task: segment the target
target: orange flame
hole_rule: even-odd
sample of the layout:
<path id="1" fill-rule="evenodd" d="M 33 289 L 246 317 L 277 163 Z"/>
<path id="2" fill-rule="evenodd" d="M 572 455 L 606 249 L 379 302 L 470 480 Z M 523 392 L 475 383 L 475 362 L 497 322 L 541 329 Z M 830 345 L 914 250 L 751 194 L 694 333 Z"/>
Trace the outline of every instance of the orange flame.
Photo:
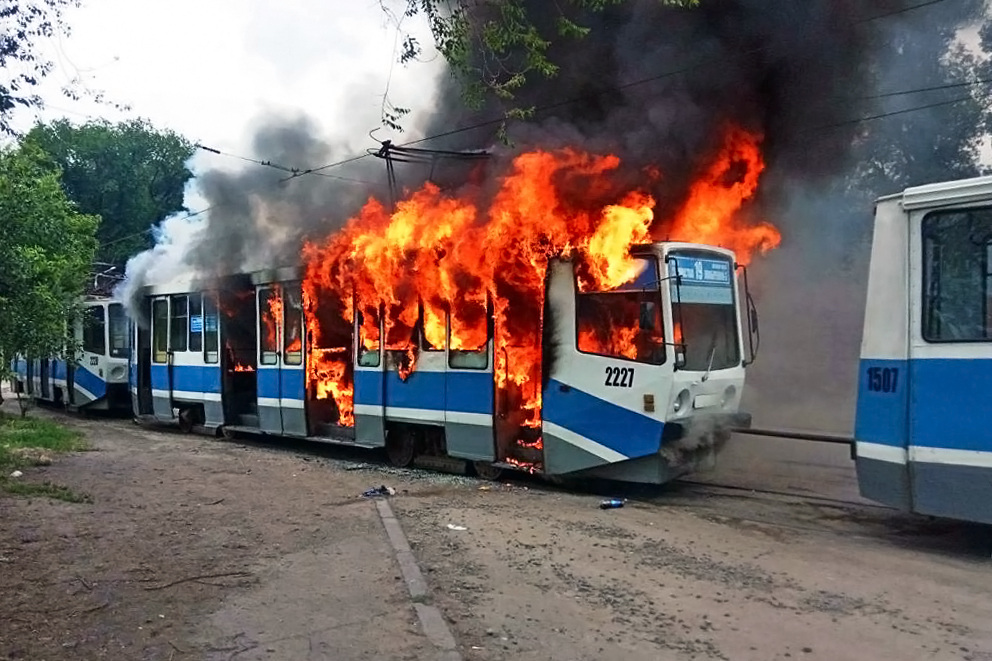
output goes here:
<path id="1" fill-rule="evenodd" d="M 745 203 L 754 197 L 765 166 L 760 147 L 762 137 L 732 126 L 725 133 L 723 150 L 698 179 L 691 185 L 687 199 L 673 221 L 670 235 L 681 240 L 722 246 L 735 251 L 739 263 L 748 264 L 754 252 L 765 253 L 781 244 L 781 235 L 775 227 L 764 221 L 754 225 L 746 225 L 738 215 Z M 735 173 L 735 168 L 742 168 L 743 172 Z"/>
<path id="2" fill-rule="evenodd" d="M 353 384 L 349 372 L 351 361 L 351 347 L 345 346 L 322 348 L 318 344 L 321 337 L 319 320 L 316 313 L 315 300 L 310 283 L 305 283 L 303 291 L 304 316 L 308 331 L 307 335 L 308 347 L 306 358 L 306 384 L 314 399 L 321 400 L 332 399 L 336 406 L 338 414 L 338 424 L 345 426 L 354 426 Z"/>
<path id="3" fill-rule="evenodd" d="M 381 343 L 407 358 L 394 364 L 404 380 L 415 368 L 419 341 L 440 349 L 476 351 L 487 347 L 489 308 L 494 318 L 493 371 L 499 398 L 522 415 L 520 427 L 539 428 L 541 405 L 541 346 L 544 282 L 550 257 L 577 257 L 579 291 L 609 291 L 633 279 L 638 265 L 630 255 L 632 246 L 647 242 L 660 223 L 678 240 L 724 245 L 737 250 L 743 263 L 755 250 L 766 251 L 778 245 L 781 236 L 770 224 L 749 225 L 738 218 L 742 207 L 754 196 L 764 165 L 760 149 L 761 137 L 730 128 L 721 153 L 690 188 L 683 207 L 670 217 L 656 218 L 655 199 L 642 189 L 608 196 L 610 175 L 621 165 L 618 157 L 590 155 L 570 148 L 555 152 L 533 151 L 518 155 L 498 182 L 495 194 L 483 201 L 482 191 L 473 187 L 458 196 L 447 195 L 431 182 L 405 197 L 391 213 L 376 199 L 370 199 L 359 213 L 324 244 L 307 244 L 304 253 L 307 264 L 304 292 L 309 342 L 307 375 L 321 397 L 334 397 L 343 424 L 353 423 L 353 386 L 350 335 L 332 349 L 319 349 L 314 340 L 324 328 L 316 318 L 332 306 L 342 322 L 354 323 L 355 313 L 361 313 L 361 347 L 377 351 Z M 639 354 L 636 309 L 593 328 L 579 328 L 579 349 L 633 358 Z M 647 169 L 647 186 L 661 178 L 656 169 Z M 727 181 L 733 168 L 743 168 L 738 179 Z M 607 202 L 577 202 L 585 194 Z"/>
<path id="4" fill-rule="evenodd" d="M 281 335 L 280 330 L 283 313 L 283 305 L 281 288 L 277 285 L 270 290 L 268 301 L 268 310 L 262 310 L 261 315 L 266 335 L 266 346 L 278 351 L 281 343 Z"/>

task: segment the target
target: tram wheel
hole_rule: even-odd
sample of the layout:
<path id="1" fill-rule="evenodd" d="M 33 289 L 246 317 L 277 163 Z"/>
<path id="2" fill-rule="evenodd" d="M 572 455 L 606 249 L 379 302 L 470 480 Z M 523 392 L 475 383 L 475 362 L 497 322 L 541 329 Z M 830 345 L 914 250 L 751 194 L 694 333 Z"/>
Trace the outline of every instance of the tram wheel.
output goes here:
<path id="1" fill-rule="evenodd" d="M 178 425 L 180 430 L 185 433 L 191 433 L 195 422 L 195 411 L 191 408 L 185 408 L 180 411 L 178 417 Z"/>
<path id="2" fill-rule="evenodd" d="M 484 461 L 473 461 L 473 468 L 477 476 L 482 479 L 490 481 L 495 481 L 500 479 L 503 474 L 503 469 L 490 462 Z"/>
<path id="3" fill-rule="evenodd" d="M 396 467 L 406 468 L 412 464 L 416 455 L 416 438 L 412 431 L 404 429 L 389 431 L 386 441 L 386 453 L 390 464 Z"/>

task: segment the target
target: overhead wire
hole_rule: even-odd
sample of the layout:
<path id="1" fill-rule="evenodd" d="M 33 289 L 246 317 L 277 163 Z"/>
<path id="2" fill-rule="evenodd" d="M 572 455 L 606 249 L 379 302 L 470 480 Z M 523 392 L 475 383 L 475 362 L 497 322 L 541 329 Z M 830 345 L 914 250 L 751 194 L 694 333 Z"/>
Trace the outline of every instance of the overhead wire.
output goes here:
<path id="1" fill-rule="evenodd" d="M 156 228 L 152 226 L 143 230 L 130 234 L 105 242 L 98 244 L 99 249 L 112 245 L 153 232 Z M 183 220 L 198 216 L 208 211 L 216 205 L 213 205 L 194 212 L 187 212 L 187 214 L 181 217 Z"/>
<path id="2" fill-rule="evenodd" d="M 722 57 L 705 62 L 693 64 L 644 78 L 590 92 L 582 95 L 531 109 L 531 114 L 537 114 L 562 107 L 611 92 L 622 91 L 708 66 L 721 63 L 725 61 Z M 406 147 L 478 129 L 501 124 L 508 120 L 505 116 L 480 122 L 400 144 L 395 147 Z M 916 4 L 854 21 L 850 25 L 857 25 L 883 19 L 946 2 L 948 0 L 927 0 Z M 312 170 L 296 173 L 281 181 L 341 166 L 365 158 L 372 154 L 366 153 L 347 159 L 328 164 Z M 771 46 L 760 46 L 740 52 L 744 55 L 752 55 L 768 50 Z M 919 109 L 924 109 L 932 106 L 926 106 Z M 869 121 L 867 119 L 857 121 Z"/>
<path id="3" fill-rule="evenodd" d="M 194 146 L 198 149 L 219 155 L 221 155 L 279 170 L 287 173 L 294 174 L 304 172 L 308 172 L 322 176 L 348 182 L 371 186 L 376 185 L 372 182 L 325 173 L 317 172 L 310 169 L 296 168 L 283 165 L 267 160 L 262 160 L 228 152 L 204 145 L 197 142 Z"/>

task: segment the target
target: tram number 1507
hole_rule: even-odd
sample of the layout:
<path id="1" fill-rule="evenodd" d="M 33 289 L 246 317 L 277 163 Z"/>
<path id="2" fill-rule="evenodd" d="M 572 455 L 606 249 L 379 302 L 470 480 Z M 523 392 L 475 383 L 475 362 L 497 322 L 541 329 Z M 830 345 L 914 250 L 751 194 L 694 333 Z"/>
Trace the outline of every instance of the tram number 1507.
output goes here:
<path id="1" fill-rule="evenodd" d="M 872 367 L 867 369 L 867 380 L 868 390 L 872 392 L 891 393 L 896 392 L 898 388 L 899 368 L 888 368 Z"/>

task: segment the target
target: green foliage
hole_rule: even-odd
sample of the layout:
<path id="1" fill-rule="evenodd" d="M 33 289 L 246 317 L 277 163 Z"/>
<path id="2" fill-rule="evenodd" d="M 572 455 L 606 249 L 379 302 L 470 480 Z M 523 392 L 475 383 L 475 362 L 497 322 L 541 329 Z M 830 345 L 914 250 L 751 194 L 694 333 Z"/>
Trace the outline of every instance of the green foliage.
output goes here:
<path id="1" fill-rule="evenodd" d="M 899 192 L 911 186 L 980 175 L 984 168 L 980 164 L 979 153 L 989 117 L 988 85 L 976 85 L 911 94 L 883 97 L 870 115 L 877 116 L 949 101 L 955 103 L 881 117 L 861 124 L 859 136 L 853 145 L 850 174 L 832 185 L 828 195 L 842 203 L 833 209 L 832 225 L 850 228 L 844 235 L 858 240 L 844 248 L 844 267 L 866 260 L 871 240 L 873 203 L 878 197 Z M 988 25 L 982 0 L 961 0 L 928 10 L 926 28 L 921 30 L 894 30 L 878 65 L 877 90 L 880 96 L 906 90 L 938 88 L 947 84 L 987 79 L 992 75 L 992 63 L 983 61 L 956 43 L 960 27 L 971 24 Z M 811 148 L 815 148 L 815 135 L 811 134 Z"/>
<path id="2" fill-rule="evenodd" d="M 41 147 L 61 171 L 64 190 L 82 212 L 101 216 L 102 220 L 97 236 L 100 246 L 97 257 L 102 262 L 121 265 L 132 255 L 152 246 L 152 239 L 148 230 L 166 217 L 183 210 L 184 186 L 193 175 L 185 165 L 194 152 L 194 144 L 170 130 L 158 130 L 145 120 L 132 120 L 116 124 L 103 121 L 93 121 L 77 126 L 63 119 L 33 128 L 23 141 Z"/>
<path id="3" fill-rule="evenodd" d="M 0 413 L 0 468 L 22 467 L 33 463 L 30 457 L 31 453 L 22 450 L 43 450 L 55 453 L 81 451 L 90 447 L 84 440 L 81 432 L 68 428 L 46 419 L 18 417 Z"/>
<path id="4" fill-rule="evenodd" d="M 67 348 L 66 320 L 74 314 L 89 273 L 96 247 L 95 232 L 99 223 L 99 217 L 80 213 L 63 191 L 58 172 L 52 168 L 39 148 L 25 144 L 19 149 L 0 150 L 0 296 L 0 379 L 9 376 L 10 360 L 16 354 L 42 356 L 62 354 Z"/>
<path id="5" fill-rule="evenodd" d="M 897 192 L 909 186 L 978 175 L 977 160 L 984 133 L 983 119 L 987 114 L 987 85 L 957 88 L 884 98 L 876 111 L 881 114 L 947 102 L 959 102 L 886 117 L 863 123 L 861 137 L 855 144 L 855 171 L 851 180 L 854 187 L 866 191 L 873 197 Z M 880 94 L 907 90 L 936 87 L 947 84 L 988 78 L 992 68 L 956 43 L 959 28 L 974 21 L 984 21 L 984 3 L 980 0 L 963 0 L 943 9 L 939 7 L 926 14 L 929 20 L 925 31 L 902 30 L 894 32 L 883 59 L 877 86 Z"/>
<path id="6" fill-rule="evenodd" d="M 502 0 L 482 3 L 465 0 L 446 2 L 439 0 L 407 0 L 406 16 L 423 15 L 428 21 L 436 46 L 462 84 L 464 99 L 470 107 L 480 108 L 490 94 L 507 103 L 515 99 L 515 92 L 529 82 L 532 76 L 551 78 L 558 74 L 560 65 L 547 56 L 553 40 L 584 38 L 589 32 L 589 28 L 581 25 L 574 16 L 585 11 L 601 11 L 627 0 L 560 0 L 554 4 L 559 14 L 551 34 L 542 32 L 520 0 Z M 420 56 L 421 48 L 415 39 L 406 37 L 399 60 L 405 63 Z M 657 0 L 670 6 L 689 7 L 696 5 L 699 0 Z M 508 112 L 518 113 L 521 109 L 511 107 Z"/>
<path id="7" fill-rule="evenodd" d="M 89 447 L 80 432 L 66 428 L 51 421 L 33 418 L 17 418 L 0 413 L 0 489 L 9 493 L 27 496 L 45 496 L 70 502 L 93 502 L 87 495 L 79 494 L 64 486 L 48 482 L 37 483 L 9 477 L 12 470 L 50 464 L 53 456 L 62 453 L 85 450 Z"/>

